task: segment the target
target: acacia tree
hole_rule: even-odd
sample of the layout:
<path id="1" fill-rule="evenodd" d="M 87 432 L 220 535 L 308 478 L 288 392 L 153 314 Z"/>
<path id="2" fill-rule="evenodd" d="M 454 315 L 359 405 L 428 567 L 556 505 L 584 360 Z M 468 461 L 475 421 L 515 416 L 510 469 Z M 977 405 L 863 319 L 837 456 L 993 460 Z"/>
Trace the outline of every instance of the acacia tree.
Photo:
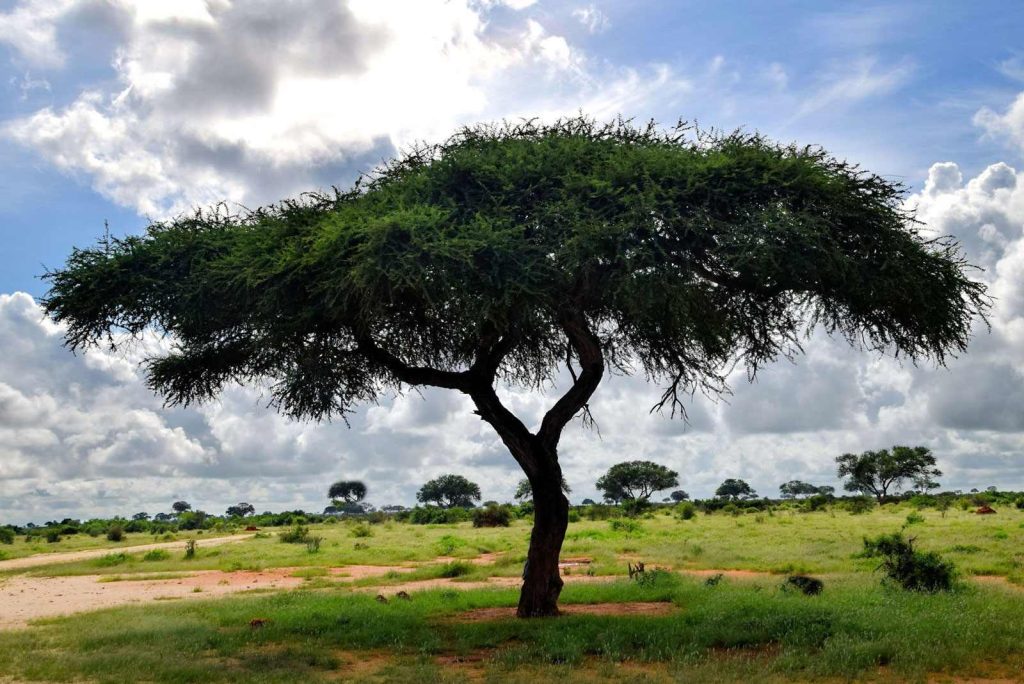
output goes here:
<path id="1" fill-rule="evenodd" d="M 481 500 L 481 492 L 479 486 L 463 476 L 454 474 L 446 474 L 431 480 L 424 484 L 416 495 L 417 500 L 424 503 L 432 502 L 443 508 L 462 507 L 472 507 L 475 501 Z"/>
<path id="2" fill-rule="evenodd" d="M 798 480 L 792 480 L 782 484 L 779 488 L 781 497 L 785 499 L 789 499 L 824 493 L 823 490 L 831 488 L 820 487 Z"/>
<path id="3" fill-rule="evenodd" d="M 756 493 L 747 482 L 741 479 L 729 478 L 721 483 L 714 493 L 716 497 L 734 500 L 743 499 L 747 499 L 756 497 Z"/>
<path id="4" fill-rule="evenodd" d="M 533 498 L 533 491 L 529 479 L 524 478 L 519 481 L 513 498 L 518 501 L 525 501 Z M 571 493 L 571 489 L 563 477 L 560 486 L 562 492 L 567 495 Z"/>
<path id="5" fill-rule="evenodd" d="M 865 451 L 861 454 L 845 454 L 836 458 L 839 478 L 849 478 L 844 484 L 844 490 L 874 495 L 881 505 L 889 495 L 890 491 L 899 491 L 906 480 L 912 480 L 917 488 L 925 491 L 938 486 L 934 479 L 943 474 L 936 466 L 936 458 L 928 448 L 921 446 L 915 447 L 895 446 L 890 450 Z"/>
<path id="6" fill-rule="evenodd" d="M 177 501 L 172 504 L 172 510 L 177 514 L 181 514 L 187 511 L 191 510 L 192 506 L 188 502 L 182 501 Z"/>
<path id="7" fill-rule="evenodd" d="M 617 503 L 626 500 L 646 500 L 655 492 L 679 485 L 678 473 L 651 461 L 631 461 L 613 465 L 596 483 L 596 488 L 602 492 L 605 500 Z"/>
<path id="8" fill-rule="evenodd" d="M 73 350 L 103 343 L 117 347 L 154 329 L 172 336 L 175 348 L 146 362 L 148 385 L 173 405 L 211 399 L 228 383 L 268 383 L 275 406 L 290 416 L 317 420 L 340 416 L 386 392 L 429 385 L 464 393 L 497 433 L 532 484 L 536 509 L 518 611 L 521 616 L 555 615 L 561 586 L 557 561 L 568 521 L 568 501 L 560 489 L 559 439 L 573 417 L 589 417 L 589 402 L 609 365 L 624 373 L 640 372 L 664 388 L 656 406 L 677 414 L 692 390 L 723 391 L 725 370 L 738 358 L 752 375 L 766 363 L 799 350 L 800 335 L 815 324 L 864 347 L 942 361 L 967 345 L 973 316 L 986 307 L 984 287 L 972 280 L 954 242 L 923 237 L 902 203 L 903 187 L 810 147 L 780 146 L 752 133 L 708 135 L 682 124 L 667 130 L 617 121 L 604 126 L 579 116 L 548 125 L 535 122 L 464 128 L 443 144 L 417 147 L 347 190 L 234 215 L 222 208 L 151 225 L 145 233 L 73 251 L 64 267 L 47 274 L 51 288 L 43 303 Z M 566 369 L 571 381 L 532 430 L 501 402 L 496 385 L 539 389 Z"/>
<path id="9" fill-rule="evenodd" d="M 255 508 L 252 504 L 245 502 L 241 502 L 235 505 L 229 506 L 226 510 L 226 515 L 230 517 L 241 517 L 243 518 L 249 515 L 255 514 Z"/>
<path id="10" fill-rule="evenodd" d="M 333 500 L 342 501 L 348 504 L 353 504 L 362 501 L 365 497 L 367 493 L 367 487 L 362 481 L 339 481 L 332 484 L 329 488 L 328 497 Z"/>

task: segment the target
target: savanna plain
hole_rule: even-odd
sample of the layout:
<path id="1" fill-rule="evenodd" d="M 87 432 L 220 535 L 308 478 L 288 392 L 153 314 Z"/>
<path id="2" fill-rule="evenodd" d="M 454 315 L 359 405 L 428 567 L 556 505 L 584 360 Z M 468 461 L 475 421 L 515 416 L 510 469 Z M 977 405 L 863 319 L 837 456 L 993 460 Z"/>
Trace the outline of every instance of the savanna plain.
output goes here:
<path id="1" fill-rule="evenodd" d="M 391 519 L 331 520 L 299 527 L 209 530 L 162 536 L 128 533 L 118 542 L 81 535 L 52 544 L 20 537 L 0 549 L 0 682 L 144 682 L 494 681 L 748 682 L 831 681 L 1011 682 L 1024 680 L 1024 511 L 1008 505 L 987 516 L 961 506 L 942 511 L 903 501 L 856 514 L 835 503 L 810 512 L 797 501 L 764 510 L 721 510 L 682 514 L 681 506 L 661 506 L 636 517 L 623 517 L 612 507 L 574 508 L 561 557 L 564 582 L 561 617 L 525 620 L 513 617 L 530 531 L 530 517 L 515 518 L 508 527 L 473 527 L 471 523 L 416 525 Z M 921 551 L 933 551 L 955 565 L 957 580 L 950 592 L 907 591 L 886 580 L 878 559 L 864 554 L 864 539 L 901 530 Z M 822 592 L 809 596 L 786 582 L 794 574 L 822 580 Z"/>

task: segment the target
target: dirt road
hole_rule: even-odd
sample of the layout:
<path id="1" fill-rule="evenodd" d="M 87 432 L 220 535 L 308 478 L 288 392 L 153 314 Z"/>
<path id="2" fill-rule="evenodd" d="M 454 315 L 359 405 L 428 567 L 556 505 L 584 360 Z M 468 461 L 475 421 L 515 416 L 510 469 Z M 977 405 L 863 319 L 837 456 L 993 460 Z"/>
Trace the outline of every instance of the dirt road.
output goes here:
<path id="1" fill-rule="evenodd" d="M 136 553 L 159 549 L 170 550 L 184 550 L 186 541 L 180 540 L 169 542 L 164 542 L 118 547 L 110 547 L 70 552 L 65 552 L 38 554 L 15 559 L 0 561 L 0 571 L 15 570 L 55 564 L 66 563 L 103 557 L 112 553 Z M 253 537 L 253 534 L 240 534 L 231 536 L 204 538 L 197 539 L 197 546 L 203 548 L 228 543 L 242 541 Z"/>

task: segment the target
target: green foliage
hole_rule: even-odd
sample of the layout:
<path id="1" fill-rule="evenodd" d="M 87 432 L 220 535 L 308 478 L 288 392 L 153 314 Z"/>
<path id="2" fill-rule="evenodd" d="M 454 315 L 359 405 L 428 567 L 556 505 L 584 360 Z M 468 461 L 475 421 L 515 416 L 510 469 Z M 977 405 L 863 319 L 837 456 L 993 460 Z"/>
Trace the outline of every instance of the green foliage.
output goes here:
<path id="1" fill-rule="evenodd" d="M 417 506 L 410 512 L 409 521 L 414 524 L 452 524 L 469 520 L 471 515 L 467 509 L 463 508 L 452 508 L 448 509 L 431 506 Z"/>
<path id="2" fill-rule="evenodd" d="M 184 558 L 187 560 L 191 560 L 195 558 L 197 550 L 197 544 L 195 539 L 190 538 L 186 541 Z"/>
<path id="3" fill-rule="evenodd" d="M 425 483 L 416 494 L 417 501 L 424 503 L 434 503 L 441 508 L 472 507 L 474 502 L 481 499 L 480 487 L 463 476 L 454 474 L 446 474 Z"/>
<path id="4" fill-rule="evenodd" d="M 161 549 L 154 549 L 147 552 L 143 555 L 142 560 L 146 562 L 155 562 L 167 560 L 171 557 L 168 551 Z"/>
<path id="5" fill-rule="evenodd" d="M 511 524 L 512 515 L 508 506 L 492 505 L 483 508 L 475 509 L 472 514 L 472 519 L 473 527 L 507 527 Z"/>
<path id="6" fill-rule="evenodd" d="M 312 554 L 319 553 L 321 544 L 324 538 L 321 536 L 312 535 L 306 538 L 306 548 L 308 553 Z"/>
<path id="7" fill-rule="evenodd" d="M 622 502 L 620 509 L 623 514 L 630 517 L 637 517 L 650 510 L 653 505 L 645 498 L 637 498 L 633 499 L 627 499 Z"/>
<path id="8" fill-rule="evenodd" d="M 381 169 L 352 190 L 233 215 L 222 208 L 151 225 L 145 233 L 73 251 L 64 268 L 46 274 L 51 288 L 42 303 L 74 349 L 131 338 L 154 327 L 171 335 L 175 347 L 147 364 L 148 384 L 175 405 L 211 398 L 228 382 L 270 379 L 274 405 L 290 415 L 323 418 L 344 413 L 407 380 L 469 389 L 469 369 L 489 342 L 502 339 L 501 378 L 513 384 L 536 388 L 564 362 L 566 296 L 601 337 L 608 358 L 632 358 L 637 371 L 667 385 L 660 404 L 679 407 L 680 393 L 696 387 L 722 389 L 722 369 L 730 359 L 744 358 L 753 370 L 793 347 L 806 325 L 815 324 L 872 348 L 895 348 L 915 359 L 965 349 L 974 315 L 986 307 L 983 285 L 971 280 L 954 243 L 923 237 L 903 206 L 903 187 L 812 147 L 779 146 L 754 133 L 718 135 L 682 125 L 666 131 L 617 121 L 605 126 L 578 116 L 547 125 L 534 122 L 464 128 L 442 145 L 418 147 Z"/>
<path id="9" fill-rule="evenodd" d="M 232 506 L 231 506 L 226 509 L 226 515 L 229 517 L 239 517 L 243 518 L 247 516 L 255 514 L 255 508 L 252 504 L 245 502 L 241 502 Z"/>
<path id="10" fill-rule="evenodd" d="M 610 528 L 614 532 L 624 533 L 626 536 L 630 536 L 638 534 L 642 532 L 642 526 L 638 521 L 627 519 L 613 519 L 609 521 Z"/>
<path id="11" fill-rule="evenodd" d="M 451 555 L 458 547 L 465 545 L 465 541 L 452 535 L 444 535 L 438 540 L 437 547 L 438 554 L 444 556 Z"/>
<path id="12" fill-rule="evenodd" d="M 373 530 L 368 524 L 360 523 L 351 528 L 350 535 L 357 538 L 367 538 L 373 536 Z"/>
<path id="13" fill-rule="evenodd" d="M 694 518 L 696 514 L 696 506 L 690 502 L 685 502 L 680 505 L 678 509 L 680 518 L 683 520 L 690 520 Z"/>
<path id="14" fill-rule="evenodd" d="M 112 554 L 107 554 L 93 561 L 94 564 L 99 567 L 111 567 L 126 563 L 131 559 L 124 553 L 114 553 Z"/>
<path id="15" fill-rule="evenodd" d="M 911 513 L 906 516 L 906 525 L 913 525 L 920 524 L 924 523 L 925 519 L 921 514 L 917 513 Z"/>
<path id="16" fill-rule="evenodd" d="M 733 501 L 745 499 L 751 499 L 756 497 L 756 492 L 743 479 L 728 478 L 722 482 L 716 490 L 715 496 L 722 499 L 728 499 Z"/>
<path id="17" fill-rule="evenodd" d="M 523 478 L 518 483 L 513 498 L 518 501 L 525 501 L 532 500 L 533 495 L 532 486 L 527 478 Z M 560 482 L 560 487 L 562 492 L 567 495 L 572 492 L 563 475 Z"/>
<path id="18" fill-rule="evenodd" d="M 14 543 L 15 537 L 15 532 L 9 527 L 0 526 L 0 543 L 7 544 L 9 545 Z"/>
<path id="19" fill-rule="evenodd" d="M 851 514 L 858 515 L 867 513 L 875 507 L 875 501 L 865 495 L 860 497 L 853 497 L 846 502 L 846 506 Z"/>
<path id="20" fill-rule="evenodd" d="M 890 580 L 905 590 L 929 592 L 947 591 L 952 588 L 955 577 L 955 569 L 953 563 L 943 559 L 935 552 L 923 552 L 913 548 L 914 538 L 904 538 L 900 532 L 880 536 L 874 539 L 864 538 L 864 556 L 871 558 L 877 557 L 882 558 L 882 566 Z"/>
<path id="21" fill-rule="evenodd" d="M 60 542 L 61 538 L 60 534 L 58 530 L 48 530 L 45 535 L 45 538 L 48 543 L 56 543 Z"/>
<path id="22" fill-rule="evenodd" d="M 631 500 L 646 500 L 655 492 L 670 488 L 678 485 L 678 473 L 651 461 L 630 461 L 613 465 L 596 483 L 597 489 L 601 491 L 605 500 L 616 503 Z"/>
<path id="23" fill-rule="evenodd" d="M 301 524 L 297 524 L 289 530 L 278 533 L 278 536 L 281 542 L 290 543 L 303 544 L 307 542 L 309 535 L 309 530 L 307 526 Z"/>
<path id="24" fill-rule="evenodd" d="M 868 451 L 858 455 L 848 453 L 836 458 L 839 478 L 848 478 L 844 483 L 844 487 L 847 491 L 873 495 L 882 503 L 889 494 L 900 489 L 907 480 L 912 480 L 919 489 L 925 490 L 939 486 L 933 479 L 943 474 L 936 466 L 936 459 L 928 448 L 921 446 L 915 447 L 895 446 L 891 449 Z"/>
<path id="25" fill-rule="evenodd" d="M 339 481 L 332 484 L 329 489 L 328 493 L 328 497 L 333 500 L 340 500 L 346 503 L 354 503 L 362 501 L 365 497 L 367 493 L 367 487 L 363 482 L 353 480 L 351 481 Z"/>
<path id="26" fill-rule="evenodd" d="M 123 526 L 119 524 L 114 524 L 107 530 L 106 537 L 108 541 L 117 542 L 123 541 L 125 533 Z"/>
<path id="27" fill-rule="evenodd" d="M 440 571 L 439 576 L 443 578 L 454 578 L 463 576 L 468 574 L 472 571 L 472 567 L 469 563 L 462 561 L 453 561 L 444 565 Z"/>

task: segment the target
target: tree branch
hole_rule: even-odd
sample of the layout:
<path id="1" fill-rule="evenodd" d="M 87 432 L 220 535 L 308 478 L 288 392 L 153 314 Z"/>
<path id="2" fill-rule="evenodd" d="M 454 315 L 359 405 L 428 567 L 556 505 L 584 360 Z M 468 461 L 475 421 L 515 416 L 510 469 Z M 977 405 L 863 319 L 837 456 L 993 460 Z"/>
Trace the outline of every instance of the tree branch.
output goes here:
<path id="1" fill-rule="evenodd" d="M 430 385 L 450 389 L 455 389 L 468 393 L 470 384 L 470 376 L 468 372 L 453 372 L 424 367 L 410 366 L 394 355 L 380 347 L 368 337 L 358 339 L 357 349 L 371 360 L 378 363 L 389 371 L 401 382 L 411 385 Z"/>
<path id="2" fill-rule="evenodd" d="M 562 327 L 579 360 L 580 370 L 578 377 L 571 387 L 551 408 L 545 415 L 537 436 L 545 446 L 552 450 L 556 448 L 563 428 L 587 403 L 600 382 L 604 371 L 604 359 L 598 337 L 590 328 L 584 316 L 579 311 L 572 311 L 562 320 Z"/>
<path id="3" fill-rule="evenodd" d="M 531 482 L 538 473 L 540 464 L 536 460 L 536 438 L 518 418 L 502 404 L 491 382 L 475 383 L 469 394 L 477 408 L 476 413 L 493 427 L 503 442 L 526 473 Z"/>

